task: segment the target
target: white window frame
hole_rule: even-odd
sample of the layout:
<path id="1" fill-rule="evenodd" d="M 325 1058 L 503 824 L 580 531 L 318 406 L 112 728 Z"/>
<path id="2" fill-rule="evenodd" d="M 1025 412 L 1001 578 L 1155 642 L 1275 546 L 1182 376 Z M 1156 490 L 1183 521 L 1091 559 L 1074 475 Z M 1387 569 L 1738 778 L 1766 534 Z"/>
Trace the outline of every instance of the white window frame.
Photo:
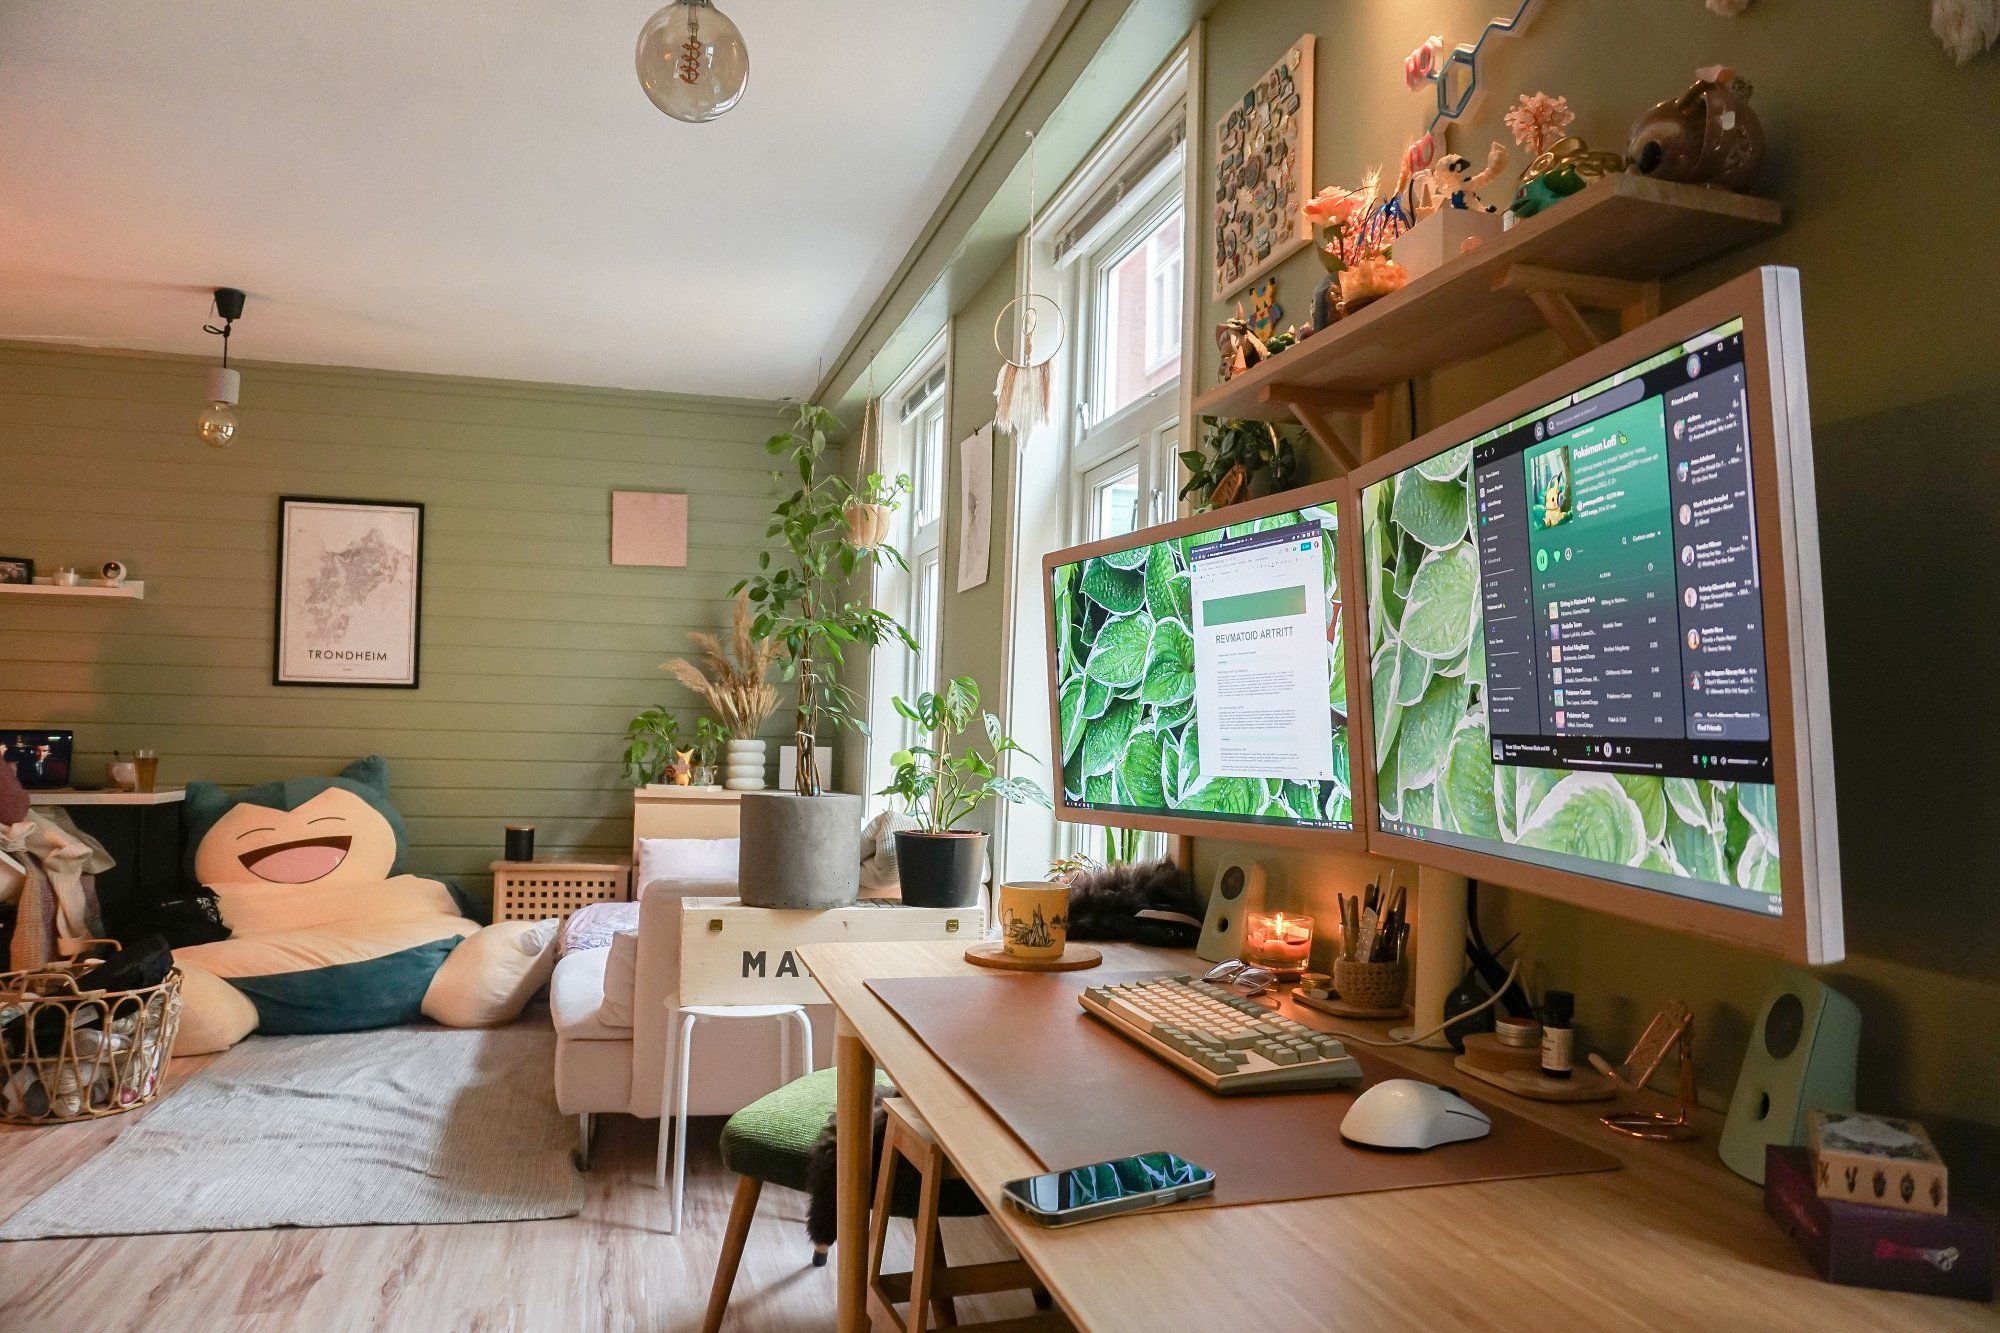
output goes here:
<path id="1" fill-rule="evenodd" d="M 1181 308 L 1184 288 L 1185 236 L 1182 249 L 1158 258 L 1149 256 L 1146 278 L 1149 316 L 1146 322 L 1143 366 L 1148 375 L 1157 373 L 1168 361 L 1179 357 L 1183 348 Z M 1172 308 L 1176 318 L 1169 319 L 1160 317 L 1169 307 L 1164 298 L 1169 292 L 1174 298 Z"/>
<path id="2" fill-rule="evenodd" d="M 1122 457 L 1142 461 L 1140 527 L 1173 519 L 1179 482 L 1178 450 L 1192 398 L 1192 367 L 1103 421 L 1090 421 L 1085 397 L 1096 389 L 1096 340 L 1078 333 L 1057 359 L 1050 425 L 1015 443 L 1018 490 L 1008 579 L 1005 660 L 1006 719 L 1015 735 L 1050 742 L 1042 552 L 1075 542 L 1088 529 L 1089 479 L 1101 480 Z M 1194 223 L 1202 203 L 1187 145 L 1199 141 L 1200 25 L 1186 43 L 1030 227 L 1017 248 L 1015 290 L 1025 291 L 1031 253 L 1037 289 L 1053 296 L 1072 314 L 1072 330 L 1090 328 L 1089 256 L 1101 256 L 1114 239 L 1139 239 L 1177 206 L 1183 217 L 1180 341 L 1183 357 L 1191 346 L 1200 296 L 1193 283 Z M 1035 807 L 1003 805 L 998 811 L 996 875 L 1040 878 L 1051 855 L 1079 850 L 1102 856 L 1105 837 L 1092 826 L 1062 823 Z M 1162 163 L 1141 181 L 1128 180 L 1132 165 L 1178 123 L 1180 143 L 1176 163 Z M 1048 763 L 1021 764 L 1009 755 L 1008 771 L 1047 784 L 1053 775 Z M 1107 212 L 1102 206 L 1106 189 L 1123 180 L 1134 203 Z M 1163 835 L 1148 834 L 1141 854 L 1165 850 Z M 1059 238 L 1068 252 L 1057 256 Z"/>
<path id="3" fill-rule="evenodd" d="M 882 397 L 879 406 L 883 474 L 907 473 L 912 479 L 912 491 L 895 513 L 889 540 L 905 558 L 906 570 L 886 561 L 876 562 L 872 603 L 909 629 L 920 645 L 914 653 L 893 639 L 880 645 L 871 656 L 869 714 L 872 720 L 867 749 L 865 802 L 870 813 L 886 806 L 886 799 L 876 795 L 894 776 L 888 756 L 922 739 L 892 705 L 896 695 L 909 699 L 937 687 L 943 599 L 942 542 L 948 470 L 947 446 L 929 450 L 927 434 L 943 443 L 949 423 L 950 358 L 948 336 L 940 332 Z M 912 407 L 913 396 L 921 400 L 921 407 Z"/>

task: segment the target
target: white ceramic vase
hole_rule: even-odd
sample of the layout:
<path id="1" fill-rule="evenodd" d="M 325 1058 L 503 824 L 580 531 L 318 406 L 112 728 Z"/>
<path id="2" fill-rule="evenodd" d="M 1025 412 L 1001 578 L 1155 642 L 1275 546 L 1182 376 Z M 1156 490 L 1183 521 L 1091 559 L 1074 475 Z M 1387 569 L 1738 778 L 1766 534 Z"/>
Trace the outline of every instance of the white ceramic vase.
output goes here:
<path id="1" fill-rule="evenodd" d="M 765 789 L 766 740 L 758 739 L 732 739 L 727 742 L 725 758 L 725 785 L 728 790 L 753 791 Z"/>

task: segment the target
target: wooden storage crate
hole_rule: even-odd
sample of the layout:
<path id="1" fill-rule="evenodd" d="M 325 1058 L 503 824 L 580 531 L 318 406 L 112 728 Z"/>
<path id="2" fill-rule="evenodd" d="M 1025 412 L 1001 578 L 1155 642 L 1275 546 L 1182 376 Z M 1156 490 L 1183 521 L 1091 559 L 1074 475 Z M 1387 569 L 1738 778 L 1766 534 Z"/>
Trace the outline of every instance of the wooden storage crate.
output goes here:
<path id="1" fill-rule="evenodd" d="M 863 901 L 851 907 L 814 911 L 746 907 L 731 897 L 691 897 L 683 899 L 680 994 L 681 1005 L 725 1005 L 827 1002 L 824 993 L 797 957 L 797 948 L 816 943 L 945 940 L 974 944 L 980 940 L 984 925 L 983 908 L 920 908 L 889 901 Z"/>
<path id="2" fill-rule="evenodd" d="M 629 901 L 632 867 L 626 864 L 539 858 L 532 862 L 494 861 L 491 866 L 493 877 L 493 918 L 495 922 L 566 917 L 578 909 L 597 902 Z"/>

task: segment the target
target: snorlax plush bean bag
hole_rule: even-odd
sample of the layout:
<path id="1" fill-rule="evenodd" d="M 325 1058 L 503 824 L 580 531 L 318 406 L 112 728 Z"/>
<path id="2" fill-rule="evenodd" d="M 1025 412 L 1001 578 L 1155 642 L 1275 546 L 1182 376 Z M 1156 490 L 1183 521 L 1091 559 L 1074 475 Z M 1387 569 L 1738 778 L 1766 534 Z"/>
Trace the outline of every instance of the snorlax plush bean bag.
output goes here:
<path id="1" fill-rule="evenodd" d="M 425 1015 L 454 1027 L 485 1026 L 514 1019 L 553 966 L 554 923 L 505 923 L 483 928 L 468 918 L 454 887 L 404 872 L 407 838 L 403 821 L 388 799 L 388 770 L 381 756 L 369 756 L 332 778 L 300 778 L 268 783 L 231 796 L 212 784 L 190 783 L 185 800 L 190 876 L 214 892 L 231 938 L 180 948 L 174 957 L 184 970 L 182 1035 L 176 1055 L 224 1049 L 252 1031 L 270 1034 L 350 1032 L 412 1022 Z"/>

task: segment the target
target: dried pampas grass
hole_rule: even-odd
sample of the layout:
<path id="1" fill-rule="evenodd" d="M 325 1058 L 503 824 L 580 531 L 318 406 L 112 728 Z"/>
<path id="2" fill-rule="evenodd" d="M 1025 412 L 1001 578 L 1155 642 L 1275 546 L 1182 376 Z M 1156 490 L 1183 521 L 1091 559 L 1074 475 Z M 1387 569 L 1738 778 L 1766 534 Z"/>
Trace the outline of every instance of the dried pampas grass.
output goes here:
<path id="1" fill-rule="evenodd" d="M 735 603 L 731 640 L 727 648 L 717 636 L 699 630 L 689 636 L 699 650 L 706 671 L 682 658 L 664 664 L 660 667 L 703 698 L 736 739 L 753 739 L 778 704 L 778 690 L 765 679 L 780 655 L 780 645 L 774 640 L 757 640 L 751 632 L 754 621 L 746 594 L 738 594 Z"/>

